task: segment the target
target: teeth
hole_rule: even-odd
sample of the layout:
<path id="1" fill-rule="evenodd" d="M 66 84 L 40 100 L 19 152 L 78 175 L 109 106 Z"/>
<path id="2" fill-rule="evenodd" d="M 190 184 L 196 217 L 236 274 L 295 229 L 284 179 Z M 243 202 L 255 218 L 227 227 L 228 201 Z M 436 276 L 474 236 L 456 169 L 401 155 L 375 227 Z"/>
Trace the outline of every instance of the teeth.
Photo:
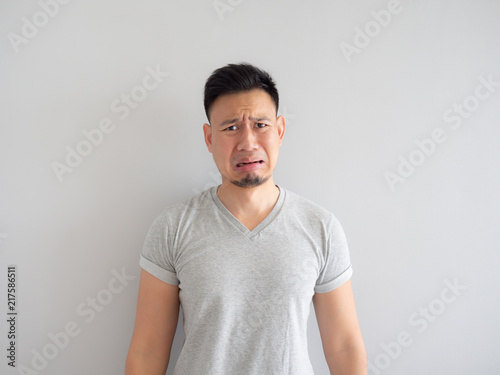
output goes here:
<path id="1" fill-rule="evenodd" d="M 259 161 L 249 162 L 245 162 L 239 163 L 238 162 L 237 167 L 242 167 L 243 165 L 255 163 L 260 163 L 264 162 L 260 160 Z"/>

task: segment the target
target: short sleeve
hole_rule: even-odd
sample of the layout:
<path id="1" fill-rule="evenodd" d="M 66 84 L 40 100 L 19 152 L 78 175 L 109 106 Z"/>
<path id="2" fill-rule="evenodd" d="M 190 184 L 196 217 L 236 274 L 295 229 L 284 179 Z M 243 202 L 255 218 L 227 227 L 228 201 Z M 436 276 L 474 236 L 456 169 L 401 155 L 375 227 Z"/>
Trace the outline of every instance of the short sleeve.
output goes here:
<path id="1" fill-rule="evenodd" d="M 325 261 L 316 283 L 314 290 L 319 293 L 325 293 L 333 290 L 345 283 L 351 278 L 353 272 L 346 237 L 343 229 L 339 221 L 332 214 L 332 219 L 328 228 L 328 237 L 326 242 L 325 257 Z"/>
<path id="2" fill-rule="evenodd" d="M 142 251 L 140 255 L 140 264 L 141 268 L 164 282 L 174 285 L 178 285 L 179 283 L 171 257 L 171 252 L 172 250 L 168 240 L 168 227 L 167 218 L 165 212 L 162 212 L 154 221 L 150 227 L 145 239 Z"/>

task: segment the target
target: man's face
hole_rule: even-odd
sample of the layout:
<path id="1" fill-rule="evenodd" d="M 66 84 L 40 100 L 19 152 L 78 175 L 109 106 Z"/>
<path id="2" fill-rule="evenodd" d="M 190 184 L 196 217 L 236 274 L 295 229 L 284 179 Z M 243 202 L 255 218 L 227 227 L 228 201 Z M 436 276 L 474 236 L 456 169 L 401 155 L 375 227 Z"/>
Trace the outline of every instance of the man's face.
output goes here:
<path id="1" fill-rule="evenodd" d="M 241 187 L 256 187 L 269 180 L 272 176 L 278 157 L 279 150 L 285 130 L 285 122 L 282 116 L 276 117 L 276 109 L 273 101 L 269 94 L 259 88 L 250 91 L 224 95 L 217 98 L 211 108 L 210 119 L 211 125 L 204 124 L 205 141 L 221 174 L 223 183 L 228 182 Z"/>

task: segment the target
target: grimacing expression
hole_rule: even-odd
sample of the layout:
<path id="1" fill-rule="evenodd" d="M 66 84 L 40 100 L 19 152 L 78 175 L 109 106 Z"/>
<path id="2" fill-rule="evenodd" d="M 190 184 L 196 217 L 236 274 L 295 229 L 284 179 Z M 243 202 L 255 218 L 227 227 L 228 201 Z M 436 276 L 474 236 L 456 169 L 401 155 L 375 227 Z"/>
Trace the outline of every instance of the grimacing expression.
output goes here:
<path id="1" fill-rule="evenodd" d="M 205 139 L 208 151 L 212 153 L 215 162 L 221 174 L 223 182 L 228 182 L 241 187 L 254 187 L 262 184 L 271 178 L 278 159 L 279 150 L 285 130 L 285 119 L 281 116 L 276 117 L 276 107 L 270 95 L 262 89 L 254 89 L 254 90 L 219 96 L 213 103 L 210 112 L 210 125 L 206 123 L 203 127 Z"/>

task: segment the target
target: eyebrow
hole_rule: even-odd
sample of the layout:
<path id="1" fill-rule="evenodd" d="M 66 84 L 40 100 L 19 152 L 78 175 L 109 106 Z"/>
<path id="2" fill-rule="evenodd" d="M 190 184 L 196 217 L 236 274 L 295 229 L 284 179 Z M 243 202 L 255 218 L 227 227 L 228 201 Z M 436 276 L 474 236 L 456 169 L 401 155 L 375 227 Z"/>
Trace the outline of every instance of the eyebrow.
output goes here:
<path id="1" fill-rule="evenodd" d="M 240 119 L 238 118 L 233 118 L 224 121 L 219 125 L 220 127 L 234 123 L 238 121 Z M 249 117 L 250 120 L 258 122 L 259 121 L 271 121 L 268 117 L 264 116 L 260 117 Z"/>

